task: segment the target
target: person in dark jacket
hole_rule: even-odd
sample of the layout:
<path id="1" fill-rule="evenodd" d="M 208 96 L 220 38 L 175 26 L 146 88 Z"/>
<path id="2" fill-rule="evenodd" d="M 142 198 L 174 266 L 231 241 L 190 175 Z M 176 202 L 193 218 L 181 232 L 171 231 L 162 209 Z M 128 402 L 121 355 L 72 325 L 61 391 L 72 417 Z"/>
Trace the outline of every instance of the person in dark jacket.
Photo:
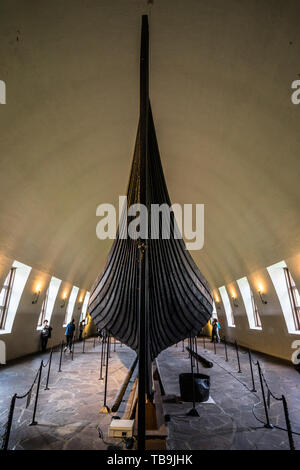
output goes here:
<path id="1" fill-rule="evenodd" d="M 68 347 L 71 354 L 72 344 L 72 342 L 75 329 L 75 321 L 73 318 L 72 320 L 69 324 L 68 322 L 65 332 L 66 340 L 66 346 L 64 350 L 65 353 Z"/>
<path id="2" fill-rule="evenodd" d="M 214 342 L 215 340 L 219 343 L 220 342 L 220 338 L 219 331 L 220 327 L 217 319 L 215 318 L 212 323 L 212 337 L 211 342 Z"/>
<path id="3" fill-rule="evenodd" d="M 48 326 L 48 320 L 44 320 L 43 325 L 43 327 L 41 331 L 41 340 L 42 352 L 44 352 L 46 351 L 48 339 L 51 338 L 51 334 L 52 328 L 49 324 Z"/>
<path id="4" fill-rule="evenodd" d="M 83 340 L 82 339 L 82 337 L 85 325 L 85 320 L 82 320 L 79 325 L 79 341 Z"/>

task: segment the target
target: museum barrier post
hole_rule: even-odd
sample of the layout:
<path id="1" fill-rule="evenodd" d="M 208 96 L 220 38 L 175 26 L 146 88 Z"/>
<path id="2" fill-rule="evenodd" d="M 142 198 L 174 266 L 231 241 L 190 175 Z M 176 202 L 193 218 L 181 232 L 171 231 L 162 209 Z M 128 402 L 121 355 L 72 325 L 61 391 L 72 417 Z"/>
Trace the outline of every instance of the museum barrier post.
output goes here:
<path id="1" fill-rule="evenodd" d="M 63 371 L 61 370 L 62 358 L 64 343 L 62 339 L 61 343 L 60 352 L 59 368 L 58 372 L 59 372 Z"/>
<path id="2" fill-rule="evenodd" d="M 287 429 L 288 436 L 289 440 L 290 450 L 295 450 L 294 439 L 293 441 L 293 436 L 289 415 L 286 399 L 284 395 L 282 395 L 283 408 L 284 410 L 285 418 Z"/>
<path id="3" fill-rule="evenodd" d="M 224 337 L 224 341 L 225 355 L 225 361 L 228 362 L 228 357 L 227 346 L 226 337 Z"/>
<path id="4" fill-rule="evenodd" d="M 49 363 L 48 367 L 47 378 L 45 388 L 44 390 L 49 390 L 48 384 L 49 384 L 50 373 L 52 360 L 53 349 L 51 347 L 50 356 L 48 361 Z"/>
<path id="5" fill-rule="evenodd" d="M 238 345 L 236 339 L 235 341 L 235 346 L 237 358 L 238 364 L 238 373 L 242 373 L 240 365 L 239 350 Z"/>
<path id="6" fill-rule="evenodd" d="M 6 426 L 6 428 L 1 450 L 8 450 L 8 447 L 10 434 L 12 423 L 15 406 L 16 398 L 17 398 L 17 394 L 14 394 L 11 400 L 9 412 L 8 419 Z"/>
<path id="7" fill-rule="evenodd" d="M 42 361 L 39 369 L 38 376 L 38 380 L 36 393 L 34 407 L 33 415 L 32 420 L 30 424 L 30 426 L 36 425 L 37 423 L 36 419 L 35 421 L 36 416 L 37 406 L 39 394 L 41 378 L 42 371 L 43 365 L 43 361 Z"/>
<path id="8" fill-rule="evenodd" d="M 257 391 L 255 385 L 254 375 L 252 363 L 252 358 L 251 351 L 252 350 L 248 349 L 248 353 L 250 369 L 252 382 L 252 390 L 250 391 L 255 392 Z"/>

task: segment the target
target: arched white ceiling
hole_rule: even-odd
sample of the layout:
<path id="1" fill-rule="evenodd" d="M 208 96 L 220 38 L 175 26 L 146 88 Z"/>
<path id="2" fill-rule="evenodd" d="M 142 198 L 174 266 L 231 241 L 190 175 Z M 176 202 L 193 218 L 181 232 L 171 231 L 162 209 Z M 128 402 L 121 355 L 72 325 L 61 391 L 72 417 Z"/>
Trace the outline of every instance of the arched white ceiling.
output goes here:
<path id="1" fill-rule="evenodd" d="M 300 77 L 300 5 L 298 0 L 239 1 L 233 0 L 155 0 L 150 19 L 151 49 L 151 99 L 163 166 L 172 202 L 205 204 L 205 245 L 201 251 L 191 253 L 212 286 L 219 286 L 300 251 L 299 204 L 300 107 L 291 103 L 291 83 Z M 138 120 L 140 16 L 147 11 L 144 0 L 52 0 L 48 2 L 17 0 L 2 0 L 0 7 L 0 77 L 7 85 L 7 105 L 0 105 L 1 142 L 0 148 L 0 252 L 88 289 L 106 261 L 111 242 L 96 239 L 96 206 L 103 202 L 117 203 L 118 196 L 126 191 Z"/>

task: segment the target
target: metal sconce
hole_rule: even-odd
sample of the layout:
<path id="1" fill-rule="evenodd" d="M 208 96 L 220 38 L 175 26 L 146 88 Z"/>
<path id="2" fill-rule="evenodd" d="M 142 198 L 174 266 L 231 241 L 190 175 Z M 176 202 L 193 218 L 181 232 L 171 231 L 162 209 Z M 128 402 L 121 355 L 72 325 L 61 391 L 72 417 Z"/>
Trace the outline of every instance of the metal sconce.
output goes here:
<path id="1" fill-rule="evenodd" d="M 261 301 L 263 304 L 267 304 L 267 302 L 264 297 L 264 294 L 260 291 L 262 290 L 258 290 L 258 293 L 260 297 Z"/>
<path id="2" fill-rule="evenodd" d="M 32 304 L 36 304 L 38 302 L 39 296 L 41 291 L 39 290 L 36 292 L 35 292 L 33 297 Z"/>

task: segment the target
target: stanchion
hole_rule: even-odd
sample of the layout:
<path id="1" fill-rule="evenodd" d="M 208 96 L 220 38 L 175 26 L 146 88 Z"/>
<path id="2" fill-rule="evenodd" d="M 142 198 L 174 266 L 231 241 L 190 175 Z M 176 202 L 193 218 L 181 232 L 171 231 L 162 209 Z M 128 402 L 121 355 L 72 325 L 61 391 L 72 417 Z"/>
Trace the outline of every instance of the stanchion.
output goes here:
<path id="1" fill-rule="evenodd" d="M 107 395 L 107 391 L 108 373 L 108 365 L 109 353 L 110 337 L 108 333 L 107 340 L 107 344 L 106 363 L 105 379 L 104 394 L 104 402 L 103 406 L 100 411 L 102 413 L 108 413 L 111 411 L 109 407 L 108 407 L 106 403 Z"/>
<path id="2" fill-rule="evenodd" d="M 74 356 L 74 352 L 75 342 L 75 338 L 74 341 L 72 337 L 71 342 L 72 340 L 71 347 L 71 358 L 73 362 Z"/>
<path id="3" fill-rule="evenodd" d="M 224 341 L 225 353 L 225 361 L 228 362 L 228 358 L 227 347 L 226 337 L 224 337 Z"/>
<path id="4" fill-rule="evenodd" d="M 83 346 L 82 353 L 85 353 L 85 336 L 83 339 Z"/>
<path id="5" fill-rule="evenodd" d="M 114 352 L 116 352 L 116 339 L 114 336 Z"/>
<path id="6" fill-rule="evenodd" d="M 182 352 L 186 351 L 185 350 L 184 340 L 182 340 Z"/>
<path id="7" fill-rule="evenodd" d="M 273 428 L 273 425 L 270 423 L 268 411 L 265 394 L 263 383 L 262 374 L 260 364 L 258 360 L 257 363 L 259 375 L 261 388 L 263 400 L 265 412 L 266 418 L 267 423 L 263 425 L 265 426 L 264 427 L 271 429 Z"/>
<path id="8" fill-rule="evenodd" d="M 34 406 L 34 410 L 32 420 L 30 424 L 30 426 L 36 425 L 38 424 L 36 420 L 35 419 L 36 415 L 37 407 L 38 400 L 40 387 L 41 377 L 43 365 L 43 361 L 42 360 L 39 370 L 37 386 L 35 401 Z"/>
<path id="9" fill-rule="evenodd" d="M 205 340 L 205 336 L 203 331 L 203 346 L 204 350 L 206 347 Z"/>
<path id="10" fill-rule="evenodd" d="M 214 344 L 214 353 L 216 356 L 216 343 L 215 338 L 213 342 Z"/>
<path id="11" fill-rule="evenodd" d="M 248 353 L 249 359 L 250 368 L 252 383 L 252 390 L 250 391 L 255 392 L 257 391 L 255 387 L 254 372 L 253 374 L 252 360 L 251 351 L 252 350 L 248 349 Z"/>
<path id="12" fill-rule="evenodd" d="M 194 374 L 193 365 L 192 354 L 190 354 L 191 370 L 192 381 L 193 397 L 193 407 L 187 414 L 187 416 L 192 416 L 196 417 L 199 416 L 197 409 L 196 411 L 195 402 L 195 385 Z M 192 344 L 192 338 L 190 334 L 189 341 L 190 350 L 193 351 Z"/>
<path id="13" fill-rule="evenodd" d="M 95 348 L 96 337 L 94 337 L 93 348 Z"/>
<path id="14" fill-rule="evenodd" d="M 64 343 L 65 342 L 61 341 L 60 356 L 59 364 L 59 368 L 58 372 L 59 372 L 63 371 L 61 369 L 62 359 L 63 349 Z"/>
<path id="15" fill-rule="evenodd" d="M 102 336 L 101 354 L 100 369 L 100 375 L 98 380 L 103 380 L 102 372 L 103 370 L 103 357 L 104 341 Z"/>
<path id="16" fill-rule="evenodd" d="M 235 339 L 235 346 L 237 358 L 238 364 L 238 373 L 242 373 L 240 365 L 240 362 L 239 353 L 237 341 Z"/>
<path id="17" fill-rule="evenodd" d="M 48 384 L 49 384 L 50 371 L 51 367 L 52 357 L 53 351 L 52 348 L 50 352 L 49 363 L 47 375 L 47 378 L 45 388 L 44 390 L 49 390 Z"/>
<path id="18" fill-rule="evenodd" d="M 192 363 L 193 365 L 193 369 L 195 366 L 195 359 L 193 354 L 192 354 L 194 351 L 194 338 L 190 336 L 189 340 L 190 348 L 189 357 L 191 356 Z"/>
<path id="19" fill-rule="evenodd" d="M 105 367 L 106 358 L 107 340 L 107 335 L 105 335 L 104 338 L 104 343 L 103 358 L 103 367 Z"/>
<path id="20" fill-rule="evenodd" d="M 282 395 L 282 399 L 285 417 L 288 435 L 289 440 L 290 450 L 295 450 L 295 447 L 293 437 L 289 415 L 286 399 L 284 395 Z"/>
<path id="21" fill-rule="evenodd" d="M 11 400 L 11 401 L 6 429 L 2 446 L 2 449 L 0 450 L 8 450 L 8 447 L 11 429 L 14 411 L 17 394 L 14 394 Z"/>
<path id="22" fill-rule="evenodd" d="M 195 350 L 196 354 L 198 354 L 197 347 L 197 335 L 195 338 Z M 197 367 L 197 373 L 199 373 L 199 365 L 198 361 L 196 361 Z"/>

